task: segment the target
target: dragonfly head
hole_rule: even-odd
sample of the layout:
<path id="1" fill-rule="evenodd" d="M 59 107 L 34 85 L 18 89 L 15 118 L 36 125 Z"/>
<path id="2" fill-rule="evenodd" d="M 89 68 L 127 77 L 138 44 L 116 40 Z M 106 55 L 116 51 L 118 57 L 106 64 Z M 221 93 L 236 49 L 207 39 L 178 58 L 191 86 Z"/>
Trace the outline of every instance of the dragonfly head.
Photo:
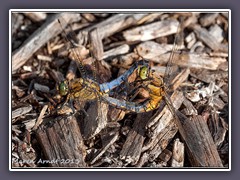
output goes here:
<path id="1" fill-rule="evenodd" d="M 144 80 L 148 78 L 149 74 L 149 68 L 146 66 L 142 66 L 144 67 L 140 67 L 138 70 L 138 73 L 141 79 Z"/>
<path id="2" fill-rule="evenodd" d="M 60 95 L 63 96 L 67 95 L 69 90 L 67 81 L 64 81 L 60 82 L 60 83 L 57 87 L 57 89 Z"/>

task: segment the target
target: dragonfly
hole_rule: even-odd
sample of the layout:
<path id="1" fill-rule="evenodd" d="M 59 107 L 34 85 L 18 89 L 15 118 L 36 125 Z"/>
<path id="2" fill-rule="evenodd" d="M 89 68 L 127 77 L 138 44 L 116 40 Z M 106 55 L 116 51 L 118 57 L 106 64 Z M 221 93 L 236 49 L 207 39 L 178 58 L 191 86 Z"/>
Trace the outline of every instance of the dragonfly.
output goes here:
<path id="1" fill-rule="evenodd" d="M 104 97 L 105 101 L 106 100 L 117 107 L 131 111 L 131 112 L 140 113 L 151 111 L 159 108 L 162 101 L 164 99 L 170 110 L 173 115 L 173 116 L 177 116 L 175 110 L 168 93 L 170 84 L 171 75 L 173 72 L 174 67 L 173 64 L 174 54 L 177 50 L 177 48 L 181 46 L 181 44 L 183 41 L 183 26 L 179 25 L 177 30 L 177 34 L 175 37 L 172 51 L 171 52 L 167 65 L 165 72 L 163 77 L 162 77 L 158 75 L 151 69 L 149 65 L 147 66 L 138 67 L 138 71 L 137 77 L 138 75 L 138 79 L 141 83 L 141 86 L 149 92 L 149 96 L 148 100 L 141 104 L 139 104 L 132 102 L 125 101 L 110 97 Z"/>

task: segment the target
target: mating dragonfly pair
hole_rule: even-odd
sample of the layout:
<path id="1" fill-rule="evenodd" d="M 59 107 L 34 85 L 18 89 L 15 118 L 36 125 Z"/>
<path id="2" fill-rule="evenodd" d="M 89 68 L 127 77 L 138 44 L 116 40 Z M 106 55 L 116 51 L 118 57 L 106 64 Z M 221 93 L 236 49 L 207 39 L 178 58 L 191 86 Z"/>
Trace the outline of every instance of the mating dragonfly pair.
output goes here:
<path id="1" fill-rule="evenodd" d="M 134 63 L 129 70 L 128 70 L 122 75 L 116 79 L 110 82 L 99 84 L 93 80 L 89 78 L 84 79 L 82 78 L 77 78 L 71 81 L 64 81 L 59 84 L 58 91 L 61 96 L 66 96 L 66 99 L 64 105 L 70 102 L 70 106 L 72 106 L 72 101 L 78 99 L 82 101 L 88 101 L 100 98 L 99 99 L 109 104 L 118 108 L 127 110 L 138 113 L 141 112 L 145 112 L 153 110 L 159 107 L 160 103 L 164 94 L 164 88 L 162 79 L 156 77 L 151 70 L 149 64 L 146 60 L 141 60 Z M 108 93 L 109 92 L 126 81 L 131 74 L 135 72 L 136 71 L 139 80 L 143 82 L 142 86 L 146 88 L 149 92 L 149 96 L 150 96 L 149 100 L 144 103 L 140 104 L 132 102 L 125 101 L 110 97 Z M 59 113 L 65 113 L 60 110 L 62 107 L 59 109 Z"/>
<path id="2" fill-rule="evenodd" d="M 73 31 L 67 32 L 64 31 L 65 37 L 71 45 L 73 49 L 72 50 L 74 54 L 74 60 L 77 62 L 78 68 L 82 76 L 81 78 L 76 78 L 72 80 L 60 82 L 57 88 L 60 95 L 65 98 L 64 103 L 59 106 L 57 110 L 58 114 L 66 114 L 65 108 L 67 107 L 71 109 L 71 113 L 75 111 L 73 105 L 73 101 L 80 101 L 82 102 L 94 100 L 102 101 L 110 105 L 120 109 L 126 110 L 137 113 L 146 112 L 157 109 L 160 105 L 160 103 L 165 96 L 166 98 L 166 89 L 167 85 L 164 82 L 163 78 L 157 76 L 151 68 L 149 62 L 146 60 L 140 60 L 135 62 L 127 71 L 117 78 L 109 82 L 103 83 L 101 84 L 92 78 L 87 77 L 83 67 L 79 52 L 75 48 L 75 44 L 73 41 L 75 35 Z M 135 82 L 141 82 L 141 87 L 148 91 L 149 95 L 148 99 L 142 103 L 138 103 L 131 101 L 114 98 L 109 96 L 111 91 L 114 91 L 114 89 L 127 82 L 128 78 L 135 72 L 137 76 Z M 166 70 L 165 75 L 170 72 L 171 60 L 173 57 L 170 56 L 170 61 Z M 167 104 L 171 106 L 171 103 L 167 103 Z M 61 21 L 59 20 L 60 25 L 62 23 Z"/>

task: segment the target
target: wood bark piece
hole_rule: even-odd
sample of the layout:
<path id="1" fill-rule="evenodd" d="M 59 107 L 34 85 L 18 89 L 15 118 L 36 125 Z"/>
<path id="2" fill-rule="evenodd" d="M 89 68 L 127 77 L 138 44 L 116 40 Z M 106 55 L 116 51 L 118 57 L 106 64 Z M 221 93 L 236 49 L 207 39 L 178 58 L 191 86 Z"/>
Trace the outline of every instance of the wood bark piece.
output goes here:
<path id="1" fill-rule="evenodd" d="M 42 85 L 38 83 L 34 83 L 34 88 L 36 91 L 40 91 L 45 93 L 49 93 L 50 90 L 48 86 Z"/>
<path id="2" fill-rule="evenodd" d="M 49 56 L 39 55 L 37 55 L 37 59 L 39 60 L 51 62 L 52 60 L 53 59 Z"/>
<path id="3" fill-rule="evenodd" d="M 96 102 L 92 102 L 90 106 L 87 111 L 86 110 L 87 115 L 84 119 L 84 125 L 82 128 L 83 135 L 84 139 L 88 139 L 91 138 L 97 134 L 104 128 L 106 127 L 107 123 L 107 118 L 108 106 L 107 104 L 103 102 L 99 102 L 95 101 Z"/>
<path id="4" fill-rule="evenodd" d="M 25 12 L 24 15 L 31 19 L 33 21 L 37 21 L 37 22 L 45 20 L 47 17 L 47 13 L 41 12 Z"/>
<path id="5" fill-rule="evenodd" d="M 156 158 L 160 157 L 159 156 L 168 145 L 169 143 L 178 131 L 178 128 L 174 122 L 175 121 L 170 121 L 162 130 L 157 136 L 153 137 L 146 143 L 144 145 L 142 149 L 142 152 L 144 152 L 141 156 L 141 157 L 137 165 L 137 167 L 142 167 L 142 165 L 148 161 L 153 162 Z"/>
<path id="6" fill-rule="evenodd" d="M 124 111 L 124 110 L 113 107 L 110 107 L 109 109 L 108 116 L 110 121 L 115 122 L 119 121 L 123 119 L 126 113 L 126 111 Z M 118 94 L 114 94 L 114 98 L 119 99 L 126 99 L 127 96 L 126 95 L 124 92 L 119 92 Z"/>
<path id="7" fill-rule="evenodd" d="M 148 22 L 147 23 L 154 21 L 155 19 L 160 17 L 163 13 L 164 12 L 160 12 L 156 13 L 151 13 L 146 16 L 145 17 L 138 21 L 138 25 Z"/>
<path id="8" fill-rule="evenodd" d="M 164 130 L 164 128 L 166 128 L 170 122 L 171 121 L 173 120 L 173 116 L 171 112 L 167 106 L 165 106 L 163 110 L 159 113 L 156 113 L 149 121 L 147 125 L 149 136 L 152 138 L 156 137 L 160 132 Z M 182 92 L 176 91 L 175 91 L 171 97 L 171 100 L 175 109 L 178 109 L 181 105 L 184 99 Z"/>
<path id="9" fill-rule="evenodd" d="M 214 142 L 217 147 L 219 147 L 223 142 L 227 133 L 228 129 L 229 129 L 228 126 L 224 120 L 220 117 L 219 118 L 219 114 L 215 111 L 216 112 L 213 112 L 211 116 L 213 118 L 208 119 L 208 121 L 207 121 L 209 129 L 213 137 Z"/>
<path id="10" fill-rule="evenodd" d="M 172 88 L 174 90 L 175 90 L 187 79 L 190 73 L 190 71 L 188 68 L 183 70 L 172 80 L 172 85 L 173 83 Z"/>
<path id="11" fill-rule="evenodd" d="M 174 142 L 173 149 L 173 153 L 171 165 L 173 167 L 183 167 L 184 163 L 184 144 L 179 141 L 181 140 L 177 139 Z"/>
<path id="12" fill-rule="evenodd" d="M 217 149 L 210 132 L 207 125 L 202 116 L 193 116 L 192 120 L 191 120 L 178 112 L 177 111 L 177 115 L 179 118 L 177 123 L 179 128 L 180 133 L 185 142 L 187 146 L 187 150 L 190 157 L 190 161 L 192 166 L 195 167 L 215 167 L 215 168 L 219 167 L 219 168 L 223 167 L 221 160 L 218 153 Z"/>
<path id="13" fill-rule="evenodd" d="M 151 116 L 152 113 L 150 112 L 146 112 L 148 113 L 144 113 L 138 114 L 133 126 L 133 129 L 128 133 L 127 138 L 120 153 L 120 158 L 128 163 L 131 163 L 132 165 L 136 164 L 140 157 L 142 149 L 143 144 L 146 137 L 145 136 L 145 127 L 148 120 Z"/>
<path id="14" fill-rule="evenodd" d="M 103 57 L 103 46 L 101 37 L 99 35 L 98 29 L 93 29 L 90 33 L 90 37 L 91 51 L 94 59 L 95 57 L 97 60 L 101 60 Z"/>
<path id="15" fill-rule="evenodd" d="M 219 69 L 222 64 L 226 62 L 227 62 L 226 58 L 216 57 L 210 57 L 210 56 L 206 54 L 190 53 L 182 53 L 176 52 L 175 54 L 174 52 L 173 63 L 175 64 L 184 67 L 194 68 L 203 69 L 215 70 Z M 159 63 L 166 62 L 168 61 L 171 53 L 169 51 L 168 53 L 161 55 L 153 59 L 150 59 L 151 61 Z"/>
<path id="16" fill-rule="evenodd" d="M 119 109 L 115 108 L 108 109 L 111 111 L 108 112 L 109 120 L 113 122 L 116 122 L 121 120 L 125 117 L 126 113 L 124 110 Z"/>
<path id="17" fill-rule="evenodd" d="M 185 53 L 175 52 L 174 55 L 173 59 L 173 63 L 184 67 L 191 67 L 195 68 L 204 69 L 216 70 L 222 64 L 227 61 L 226 58 L 218 57 L 212 57 L 206 54 L 190 53 Z M 173 49 L 173 45 L 169 44 L 160 44 L 152 41 L 149 41 L 142 43 L 135 48 L 135 50 L 139 56 L 140 56 L 144 59 L 147 59 L 154 62 L 163 64 L 164 63 L 168 63 L 171 52 Z M 179 50 L 183 47 L 178 47 Z"/>
<path id="18" fill-rule="evenodd" d="M 66 118 L 59 117 L 54 120 L 53 118 L 49 123 L 42 124 L 36 131 L 36 135 L 40 143 L 44 153 L 46 160 L 42 159 L 38 160 L 40 164 L 41 162 L 43 166 L 62 167 L 85 167 L 87 166 L 85 162 L 86 151 L 85 146 L 83 142 L 82 136 L 76 119 L 74 116 L 70 116 Z"/>
<path id="19" fill-rule="evenodd" d="M 14 72 L 20 67 L 24 64 L 25 64 L 28 59 L 41 47 L 46 43 L 52 38 L 59 34 L 62 30 L 62 28 L 58 22 L 58 20 L 60 17 L 64 18 L 67 23 L 74 21 L 79 20 L 79 15 L 77 14 L 64 13 L 60 14 L 56 14 L 54 15 L 50 18 L 36 31 L 27 39 L 21 47 L 15 50 L 12 54 L 12 72 Z"/>
<path id="20" fill-rule="evenodd" d="M 123 34 L 124 38 L 128 41 L 145 41 L 158 38 L 159 37 L 161 37 L 173 34 L 177 32 L 179 22 L 176 20 L 163 20 L 165 21 L 155 22 L 150 24 L 137 27 L 130 30 L 124 31 Z"/>
<path id="21" fill-rule="evenodd" d="M 219 14 L 220 13 L 206 13 L 208 14 L 203 14 L 205 15 L 200 18 L 200 22 L 202 26 L 209 26 L 209 25 L 214 23 L 215 20 Z"/>
<path id="22" fill-rule="evenodd" d="M 226 78 L 228 77 L 228 72 L 226 71 L 217 71 L 213 74 L 211 71 L 207 70 L 200 70 L 200 71 L 193 73 L 191 73 L 191 76 L 195 77 L 195 78 L 207 83 L 210 83 L 216 80 L 217 77 Z"/>
<path id="23" fill-rule="evenodd" d="M 17 32 L 17 31 L 23 22 L 23 15 L 18 13 L 12 13 L 11 16 L 11 29 L 12 27 L 11 32 L 12 35 Z"/>
<path id="24" fill-rule="evenodd" d="M 33 130 L 36 130 L 38 126 L 42 123 L 44 115 L 48 107 L 48 105 L 44 105 L 44 106 L 41 111 L 39 116 L 33 128 Z"/>
<path id="25" fill-rule="evenodd" d="M 213 36 L 204 28 L 202 28 L 198 25 L 194 25 L 192 26 L 194 30 L 194 31 L 196 34 L 199 40 L 200 39 L 202 41 L 213 50 L 216 51 L 228 52 L 228 46 L 223 44 L 220 44 L 217 39 Z"/>
<path id="26" fill-rule="evenodd" d="M 219 25 L 215 24 L 216 25 L 212 25 L 209 30 L 209 33 L 215 37 L 220 44 L 223 40 L 225 38 L 223 37 L 224 31 L 223 30 Z"/>
<path id="27" fill-rule="evenodd" d="M 103 135 L 101 139 L 102 139 L 102 144 L 103 148 L 98 151 L 94 157 L 91 162 L 91 164 L 94 164 L 107 150 L 107 149 L 118 139 L 119 135 L 118 129 L 120 128 L 116 128 L 115 130 L 111 132 L 107 131 L 108 133 Z"/>
<path id="28" fill-rule="evenodd" d="M 159 155 L 160 162 L 162 167 L 163 166 L 166 166 L 168 161 L 170 160 L 172 156 L 172 152 L 167 149 L 162 150 L 164 151 Z"/>
<path id="29" fill-rule="evenodd" d="M 101 39 L 108 37 L 115 33 L 120 31 L 130 26 L 135 25 L 139 23 L 137 22 L 149 14 L 133 14 L 127 13 L 129 14 L 118 14 L 111 17 L 103 21 L 92 26 L 86 28 L 80 31 L 77 36 L 80 41 L 80 44 L 83 44 L 83 42 L 87 42 L 88 38 L 88 32 L 96 28 L 98 29 L 98 32 Z"/>
<path id="30" fill-rule="evenodd" d="M 196 37 L 194 33 L 192 31 L 185 39 L 185 40 L 187 43 L 187 48 L 189 49 L 193 48 L 192 47 L 196 42 Z"/>
<path id="31" fill-rule="evenodd" d="M 105 59 L 120 55 L 128 53 L 130 49 L 129 45 L 125 44 L 122 45 L 115 48 L 113 48 L 109 50 L 104 52 L 103 59 Z"/>
<path id="32" fill-rule="evenodd" d="M 228 53 L 214 52 L 209 53 L 209 55 L 213 57 L 215 56 L 216 57 L 228 57 Z"/>
<path id="33" fill-rule="evenodd" d="M 221 16 L 222 15 L 226 18 L 228 19 L 229 17 L 229 13 L 227 12 L 221 12 Z"/>
<path id="34" fill-rule="evenodd" d="M 185 98 L 183 102 L 183 104 L 184 104 L 186 108 L 185 107 L 184 111 L 185 109 L 184 114 L 189 116 L 190 115 L 197 115 L 198 113 L 194 106 L 193 105 L 189 100 Z"/>
<path id="35" fill-rule="evenodd" d="M 114 65 L 118 62 L 120 65 L 120 67 L 128 67 L 132 65 L 138 58 L 139 60 L 139 56 L 135 53 L 129 53 L 125 55 L 122 55 L 111 60 L 111 61 Z M 117 62 L 114 62 L 115 61 Z"/>
<path id="36" fill-rule="evenodd" d="M 196 53 L 200 54 L 204 53 L 204 51 L 205 45 L 201 42 L 203 41 L 198 41 L 194 44 L 193 45 L 190 50 L 190 53 Z"/>
<path id="37" fill-rule="evenodd" d="M 14 118 L 16 118 L 29 112 L 33 109 L 32 105 L 28 105 L 28 106 L 18 108 L 12 111 L 12 117 L 13 123 L 14 121 L 15 123 Z"/>
<path id="38" fill-rule="evenodd" d="M 138 45 L 135 49 L 135 50 L 138 54 L 140 56 L 143 58 L 148 59 L 152 59 L 157 57 L 170 51 L 172 51 L 173 47 L 173 45 L 171 44 L 160 44 L 153 41 L 147 41 Z"/>

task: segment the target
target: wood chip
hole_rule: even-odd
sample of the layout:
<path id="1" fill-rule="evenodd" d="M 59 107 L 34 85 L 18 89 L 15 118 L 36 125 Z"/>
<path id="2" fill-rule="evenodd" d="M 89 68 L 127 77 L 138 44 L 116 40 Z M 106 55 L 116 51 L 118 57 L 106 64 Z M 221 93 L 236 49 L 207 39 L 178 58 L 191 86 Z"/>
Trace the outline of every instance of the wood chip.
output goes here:
<path id="1" fill-rule="evenodd" d="M 51 62 L 52 60 L 52 58 L 48 56 L 41 55 L 37 55 L 37 59 L 39 60 Z"/>
<path id="2" fill-rule="evenodd" d="M 188 49 L 192 49 L 190 48 L 195 44 L 196 40 L 195 34 L 192 32 L 185 38 L 185 41 L 188 43 L 187 46 Z"/>
<path id="3" fill-rule="evenodd" d="M 204 14 L 200 19 L 200 22 L 202 26 L 210 26 L 208 25 L 213 24 L 218 15 L 218 13 L 206 13 L 208 14 Z"/>
<path id="4" fill-rule="evenodd" d="M 144 128 L 148 119 L 151 117 L 151 112 L 147 113 L 138 114 L 133 126 L 133 129 L 129 132 L 126 140 L 120 153 L 120 158 L 127 162 L 127 163 L 136 164 L 140 157 L 141 153 L 141 151 L 145 137 L 144 138 L 144 133 L 145 129 Z"/>
<path id="5" fill-rule="evenodd" d="M 198 113 L 196 109 L 191 102 L 186 99 L 184 99 L 183 104 L 184 104 L 186 108 L 183 110 L 185 110 L 184 113 L 186 116 L 194 115 L 198 115 Z"/>
<path id="6" fill-rule="evenodd" d="M 24 15 L 31 19 L 32 21 L 36 21 L 37 22 L 45 20 L 47 16 L 47 14 L 42 12 L 24 12 Z"/>
<path id="7" fill-rule="evenodd" d="M 54 15 L 50 18 L 35 32 L 29 37 L 21 47 L 13 52 L 12 59 L 12 72 L 14 72 L 24 64 L 32 55 L 34 53 L 42 46 L 46 43 L 53 37 L 57 35 L 62 31 L 61 27 L 58 22 L 59 17 L 63 17 L 66 21 L 71 22 L 75 20 L 80 17 L 76 14 L 72 14 L 66 13 L 67 14 L 62 13 L 64 14 L 58 14 Z"/>
<path id="8" fill-rule="evenodd" d="M 87 115 L 84 120 L 84 124 L 82 133 L 84 138 L 85 139 L 89 139 L 96 135 L 97 134 L 104 128 L 106 127 L 107 123 L 107 118 L 108 106 L 106 103 L 102 102 L 92 102 L 88 110 L 86 111 Z"/>
<path id="9" fill-rule="evenodd" d="M 188 119 L 185 118 L 184 123 L 181 128 L 179 126 L 180 132 L 189 150 L 191 165 L 197 167 L 219 167 L 219 168 L 223 167 L 222 162 L 220 158 L 216 147 L 213 140 L 206 123 L 205 122 L 202 117 L 203 116 L 194 116 L 192 120 Z"/>
<path id="10" fill-rule="evenodd" d="M 213 50 L 216 51 L 228 52 L 228 46 L 225 46 L 221 44 L 219 44 L 217 39 L 208 32 L 205 28 L 201 28 L 200 26 L 196 25 L 193 26 L 194 30 L 194 31 L 199 39 L 201 40 Z"/>
<path id="11" fill-rule="evenodd" d="M 12 111 L 12 118 L 13 120 L 18 117 L 22 115 L 26 114 L 32 110 L 32 105 L 28 105 L 28 106 L 18 108 Z"/>
<path id="12" fill-rule="evenodd" d="M 112 58 L 112 57 L 128 53 L 130 49 L 129 45 L 125 44 L 124 44 L 120 46 L 109 50 L 104 52 L 103 59 Z"/>
<path id="13" fill-rule="evenodd" d="M 11 21 L 12 25 L 11 23 L 12 28 L 12 32 L 11 30 L 12 35 L 17 32 L 17 31 L 23 22 L 23 15 L 18 13 L 12 13 L 11 19 L 12 17 Z"/>
<path id="14" fill-rule="evenodd" d="M 123 34 L 124 38 L 128 41 L 145 41 L 158 38 L 159 37 L 165 36 L 173 34 L 177 32 L 178 24 L 179 24 L 178 21 L 174 20 L 164 20 L 166 21 L 162 21 L 154 23 L 153 23 L 128 30 L 123 32 Z"/>
<path id="15" fill-rule="evenodd" d="M 227 62 L 226 58 L 216 57 L 210 57 L 210 56 L 206 54 L 190 53 L 180 53 L 176 52 L 175 54 L 174 52 L 173 63 L 183 67 L 195 68 L 202 69 L 216 70 L 219 69 L 220 65 L 223 63 Z M 155 58 L 149 60 L 153 61 L 157 63 L 162 63 L 165 62 L 166 64 L 170 56 L 170 53 L 166 53 Z"/>
<path id="16" fill-rule="evenodd" d="M 149 133 L 150 137 L 152 137 L 152 138 L 156 136 L 169 125 L 170 121 L 174 120 L 173 119 L 173 116 L 171 112 L 170 111 L 167 106 L 159 113 L 155 113 L 157 114 L 151 118 L 148 123 L 147 126 Z M 183 94 L 180 92 L 175 91 L 171 97 L 171 100 L 175 108 L 178 109 L 181 105 L 184 99 Z"/>
<path id="17" fill-rule="evenodd" d="M 45 113 L 48 108 L 48 105 L 44 105 L 44 106 L 41 111 L 39 116 L 32 130 L 36 130 L 41 123 L 42 123 L 43 119 Z"/>
<path id="18" fill-rule="evenodd" d="M 38 163 L 45 167 L 47 166 L 54 167 L 88 167 L 84 160 L 86 155 L 86 148 L 83 142 L 83 140 L 78 124 L 77 120 L 72 116 L 70 116 L 65 119 L 62 117 L 57 118 L 50 121 L 51 123 L 42 124 L 36 131 L 37 137 L 41 145 L 44 155 L 45 159 L 40 159 Z"/>
<path id="19" fill-rule="evenodd" d="M 137 46 L 135 50 L 139 56 L 140 56 L 145 59 L 152 60 L 150 59 L 154 59 L 161 55 L 166 53 L 167 52 L 171 51 L 173 49 L 173 45 L 169 44 L 160 44 L 153 41 L 146 41 L 148 42 L 144 42 Z"/>
<path id="20" fill-rule="evenodd" d="M 80 44 L 82 44 L 88 40 L 88 32 L 92 30 L 93 29 L 97 28 L 98 30 L 99 35 L 101 39 L 108 37 L 117 32 L 121 31 L 121 30 L 133 25 L 137 24 L 138 20 L 142 19 L 144 17 L 148 15 L 146 14 L 133 14 L 130 13 L 126 14 L 117 14 L 103 21 L 92 26 L 86 28 L 79 32 L 77 36 L 80 41 Z"/>
<path id="21" fill-rule="evenodd" d="M 138 164 L 138 166 L 141 166 L 145 163 L 149 161 L 151 162 L 158 158 L 159 156 L 166 148 L 178 131 L 178 128 L 174 122 L 175 121 L 170 121 L 169 123 L 165 125 L 165 126 L 156 136 L 152 137 L 151 138 L 147 143 L 145 143 L 141 151 L 147 153 L 147 158 L 142 159 L 143 157 L 141 157 L 140 161 L 142 164 Z M 144 154 L 142 155 L 144 156 Z"/>
<path id="22" fill-rule="evenodd" d="M 38 83 L 34 83 L 34 89 L 38 91 L 44 92 L 45 93 L 49 93 L 50 90 L 48 86 L 42 85 Z"/>
<path id="23" fill-rule="evenodd" d="M 173 149 L 173 153 L 171 165 L 173 167 L 180 168 L 178 167 L 183 167 L 184 163 L 184 144 L 179 141 L 181 140 L 177 139 L 174 142 Z"/>
<path id="24" fill-rule="evenodd" d="M 190 70 L 189 69 L 185 69 L 183 70 L 173 79 L 171 83 L 173 84 L 172 89 L 175 90 L 187 79 L 190 73 Z"/>
<path id="25" fill-rule="evenodd" d="M 102 60 L 103 58 L 103 45 L 102 40 L 99 34 L 98 29 L 93 29 L 90 33 L 91 52 L 92 52 L 93 58 L 97 59 L 98 60 Z"/>
<path id="26" fill-rule="evenodd" d="M 76 76 L 77 69 L 77 65 L 76 61 L 71 61 L 69 67 L 68 66 L 68 71 L 66 77 L 67 80 L 71 80 L 75 78 Z"/>
<path id="27" fill-rule="evenodd" d="M 167 162 L 171 159 L 172 155 L 172 152 L 167 149 L 162 150 L 164 151 L 159 155 L 159 159 L 163 162 L 160 162 L 166 166 Z"/>
<path id="28" fill-rule="evenodd" d="M 91 161 L 91 164 L 94 164 L 106 151 L 114 142 L 118 139 L 119 135 L 117 131 L 116 130 L 114 134 L 112 133 L 110 133 L 106 135 L 102 138 L 103 148 L 98 151 L 95 156 Z"/>
<path id="29" fill-rule="evenodd" d="M 211 26 L 209 30 L 209 33 L 216 38 L 219 43 L 221 43 L 222 42 L 224 38 L 223 35 L 223 31 L 220 27 L 220 26 L 216 24 L 212 26 Z"/>

